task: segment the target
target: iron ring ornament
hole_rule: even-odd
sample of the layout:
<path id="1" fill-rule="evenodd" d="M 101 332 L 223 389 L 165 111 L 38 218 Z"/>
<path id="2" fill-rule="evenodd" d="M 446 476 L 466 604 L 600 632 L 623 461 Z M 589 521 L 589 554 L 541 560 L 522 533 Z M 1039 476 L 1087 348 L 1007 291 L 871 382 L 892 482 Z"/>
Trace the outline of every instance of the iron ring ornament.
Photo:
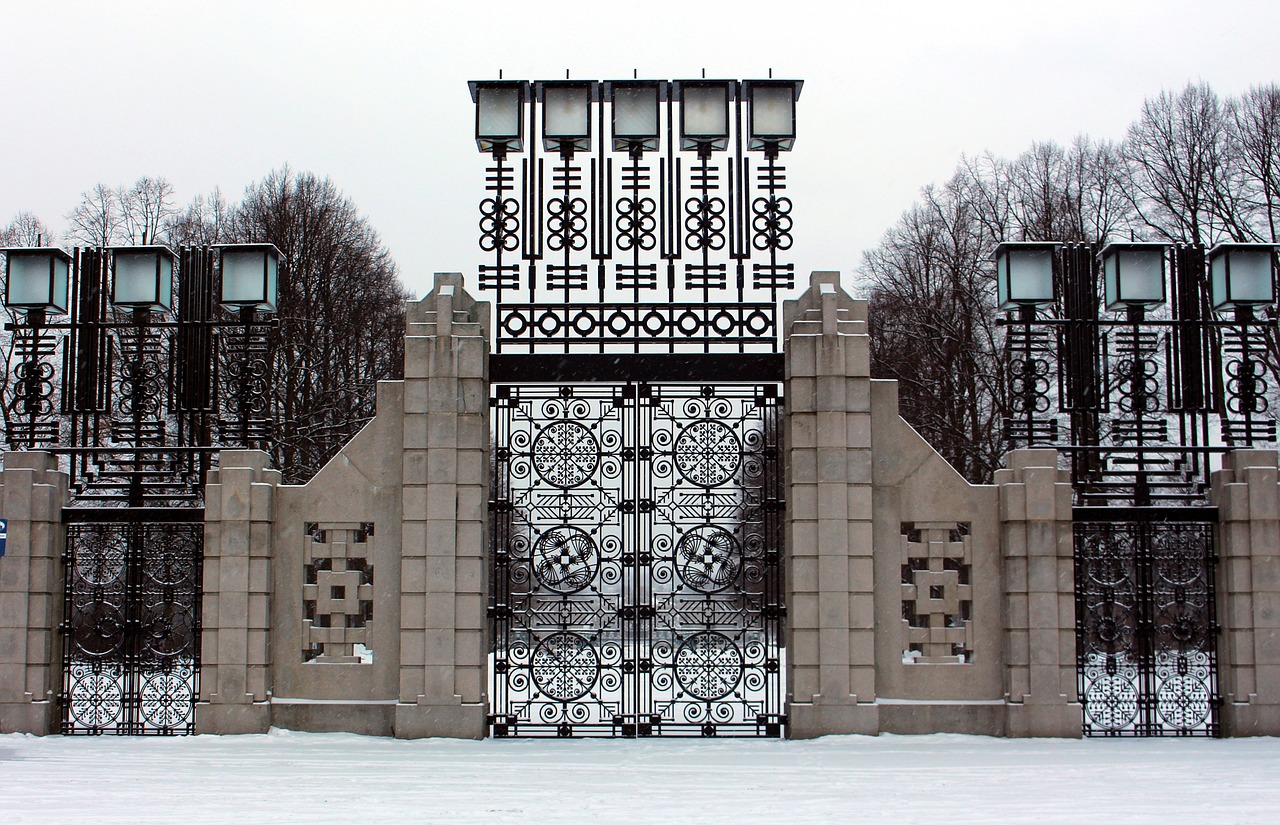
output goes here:
<path id="1" fill-rule="evenodd" d="M 682 581 L 699 592 L 714 593 L 721 591 L 736 581 L 740 570 L 740 552 L 737 540 L 725 529 L 712 525 L 702 525 L 689 530 L 682 536 L 677 545 L 677 569 Z"/>
<path id="2" fill-rule="evenodd" d="M 673 448 L 676 465 L 681 475 L 692 484 L 708 488 L 721 485 L 734 477 L 742 461 L 742 445 L 733 430 L 719 421 L 712 419 L 702 419 L 691 422 L 682 429 L 677 437 Z"/>
<path id="3" fill-rule="evenodd" d="M 761 251 L 770 250 L 789 251 L 793 242 L 791 231 L 793 223 L 790 213 L 792 206 L 790 199 L 785 197 L 761 197 L 754 200 L 752 205 L 753 217 L 752 224 L 754 232 L 752 241 L 754 248 Z"/>
<path id="4" fill-rule="evenodd" d="M 595 578 L 598 565 L 598 553 L 594 542 L 588 534 L 579 528 L 568 526 L 560 526 L 545 532 L 534 545 L 532 562 L 535 575 L 542 586 L 559 593 L 570 594 L 582 590 Z"/>
<path id="5" fill-rule="evenodd" d="M 548 637 L 540 642 L 535 649 L 531 661 L 531 672 L 534 683 L 544 695 L 561 702 L 569 702 L 580 698 L 588 693 L 597 681 L 600 664 L 595 648 L 587 639 L 577 633 L 561 632 Z"/>
<path id="6" fill-rule="evenodd" d="M 742 678 L 744 667 L 744 660 L 741 652 L 732 640 L 720 633 L 709 631 L 693 635 L 681 645 L 675 656 L 675 671 L 677 680 L 686 692 L 702 701 L 713 701 L 725 697 L 737 687 Z"/>
<path id="7" fill-rule="evenodd" d="M 690 250 L 721 250 L 725 244 L 725 201 L 719 198 L 695 198 L 688 198 L 685 205 L 686 216 L 685 227 L 689 234 L 687 243 Z"/>
<path id="8" fill-rule="evenodd" d="M 481 232 L 480 245 L 482 250 L 488 252 L 517 250 L 519 243 L 519 202 L 513 198 L 486 198 L 480 204 L 481 219 L 479 224 Z"/>
<path id="9" fill-rule="evenodd" d="M 655 216 L 656 206 L 654 198 L 621 198 L 617 203 L 617 245 L 620 250 L 629 251 L 635 249 L 647 251 L 653 249 L 656 244 L 655 230 L 658 225 Z"/>
<path id="10" fill-rule="evenodd" d="M 553 486 L 565 489 L 576 487 L 584 483 L 593 475 L 600 460 L 600 446 L 594 435 L 584 426 L 575 421 L 553 421 L 541 429 L 532 446 L 533 464 L 540 478 Z"/>

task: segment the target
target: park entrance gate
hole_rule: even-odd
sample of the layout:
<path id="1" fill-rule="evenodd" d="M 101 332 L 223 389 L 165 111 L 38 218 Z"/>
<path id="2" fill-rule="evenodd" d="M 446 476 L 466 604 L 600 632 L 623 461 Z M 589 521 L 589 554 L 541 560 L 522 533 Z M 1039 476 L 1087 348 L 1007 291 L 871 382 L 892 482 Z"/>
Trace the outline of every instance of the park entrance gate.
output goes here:
<path id="1" fill-rule="evenodd" d="M 791 245 L 791 217 L 779 152 L 791 147 L 791 118 L 799 81 L 474 82 L 479 149 L 493 156 L 480 209 L 480 245 L 493 259 L 479 268 L 479 290 L 494 293 L 494 344 L 489 366 L 493 450 L 491 487 L 491 733 L 496 736 L 780 736 L 784 733 L 783 421 L 777 299 L 794 281 L 794 266 L 778 259 Z M 767 96 L 780 116 L 778 134 L 762 138 L 743 126 L 756 95 Z M 710 116 L 708 132 L 692 125 L 697 112 Z M 544 139 L 523 141 L 524 125 Z"/>

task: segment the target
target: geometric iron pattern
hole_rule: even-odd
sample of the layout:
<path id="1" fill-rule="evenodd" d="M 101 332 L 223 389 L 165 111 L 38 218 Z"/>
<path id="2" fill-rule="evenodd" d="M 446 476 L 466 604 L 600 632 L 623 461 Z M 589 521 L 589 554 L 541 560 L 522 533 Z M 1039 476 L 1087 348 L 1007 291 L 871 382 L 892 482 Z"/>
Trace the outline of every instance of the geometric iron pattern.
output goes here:
<path id="1" fill-rule="evenodd" d="M 782 471 L 780 461 L 781 401 L 777 384 L 497 385 L 491 402 L 494 434 L 493 562 L 490 612 L 494 638 L 490 725 L 494 736 L 781 736 L 783 723 Z"/>
<path id="2" fill-rule="evenodd" d="M 1213 522 L 1075 522 L 1075 540 L 1079 693 L 1084 709 L 1085 736 L 1215 736 L 1219 733 L 1214 594 Z"/>
<path id="3" fill-rule="evenodd" d="M 968 663 L 973 661 L 972 597 L 969 523 L 903 523 L 902 528 L 902 609 L 905 638 L 903 662 L 916 664 Z"/>
<path id="4" fill-rule="evenodd" d="M 185 734 L 194 733 L 194 706 L 198 692 L 203 524 L 199 522 L 167 523 L 116 522 L 68 525 L 63 648 L 62 734 Z"/>
<path id="5" fill-rule="evenodd" d="M 373 566 L 369 560 L 373 553 L 372 539 L 375 527 L 372 523 L 352 524 L 307 523 L 304 552 L 303 608 L 304 612 L 302 661 L 349 664 L 372 663 L 372 651 L 369 645 L 369 627 L 374 615 Z"/>
<path id="6" fill-rule="evenodd" d="M 479 244 L 490 260 L 479 267 L 478 290 L 494 293 L 496 353 L 597 352 L 777 352 L 778 293 L 794 287 L 795 264 L 784 260 L 793 243 L 792 203 L 787 194 L 787 172 L 774 151 L 755 159 L 745 149 L 744 104 L 734 91 L 726 115 L 731 134 L 723 152 L 682 150 L 676 134 L 682 113 L 669 94 L 657 112 L 661 149 L 638 153 L 614 146 L 605 136 L 605 109 L 597 107 L 600 126 L 589 150 L 540 156 L 538 141 L 528 141 L 527 156 L 514 161 L 499 152 L 485 171 L 485 196 L 478 209 Z M 540 102 L 533 98 L 525 112 L 531 132 L 537 129 Z"/>

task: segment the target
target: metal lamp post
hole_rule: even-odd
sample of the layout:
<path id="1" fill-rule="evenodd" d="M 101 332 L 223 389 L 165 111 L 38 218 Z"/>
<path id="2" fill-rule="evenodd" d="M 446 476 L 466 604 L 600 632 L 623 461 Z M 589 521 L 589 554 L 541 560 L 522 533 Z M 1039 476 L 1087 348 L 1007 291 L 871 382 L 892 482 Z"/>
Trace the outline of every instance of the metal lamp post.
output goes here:
<path id="1" fill-rule="evenodd" d="M 655 81 L 617 81 L 606 84 L 611 106 L 613 144 L 615 151 L 627 152 L 633 161 L 638 161 L 643 152 L 658 150 L 660 134 L 660 102 L 666 99 L 666 84 Z"/>
<path id="2" fill-rule="evenodd" d="M 55 247 L 15 247 L 1 250 L 6 254 L 6 267 L 5 306 L 26 312 L 30 323 L 39 325 L 47 314 L 64 314 L 68 308 L 71 256 L 63 250 Z"/>
<path id="3" fill-rule="evenodd" d="M 171 308 L 173 301 L 174 254 L 168 247 L 160 245 L 129 247 L 115 247 L 110 249 L 112 262 L 112 284 L 111 301 L 114 305 L 144 313 L 152 311 L 166 311 Z"/>

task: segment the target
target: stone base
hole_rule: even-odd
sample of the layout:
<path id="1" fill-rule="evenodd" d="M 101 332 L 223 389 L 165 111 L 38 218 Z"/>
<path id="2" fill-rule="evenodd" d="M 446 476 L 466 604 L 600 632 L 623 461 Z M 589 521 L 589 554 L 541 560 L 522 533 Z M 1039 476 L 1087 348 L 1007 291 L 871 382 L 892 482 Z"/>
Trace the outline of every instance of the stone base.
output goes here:
<path id="1" fill-rule="evenodd" d="M 394 706 L 394 735 L 398 738 L 407 739 L 437 737 L 467 739 L 484 739 L 487 734 L 487 706 L 475 704 L 445 705 L 398 704 Z"/>
<path id="2" fill-rule="evenodd" d="M 259 734 L 268 732 L 271 725 L 272 708 L 267 702 L 247 704 L 196 703 L 196 732 L 200 734 Z"/>
<path id="3" fill-rule="evenodd" d="M 1220 718 L 1223 734 L 1229 737 L 1264 736 L 1280 736 L 1280 705 L 1249 703 L 1234 703 L 1228 702 L 1223 705 L 1220 712 Z"/>
<path id="4" fill-rule="evenodd" d="M 38 735 L 47 735 L 57 733 L 60 726 L 60 713 L 56 702 L 22 702 L 0 703 L 0 733 L 26 733 Z"/>
<path id="5" fill-rule="evenodd" d="M 877 735 L 880 731 L 879 707 L 874 704 L 822 705 L 790 703 L 787 710 L 788 718 L 787 737 L 791 739 L 805 739 L 834 734 L 854 734 Z"/>
<path id="6" fill-rule="evenodd" d="M 1081 738 L 1083 721 L 1082 706 L 1077 702 L 1058 704 L 1010 704 L 1006 706 L 1007 721 L 1004 735 L 1015 738 L 1045 737 L 1062 738 Z"/>
<path id="7" fill-rule="evenodd" d="M 939 703 L 919 702 L 896 703 L 882 700 L 879 704 L 880 729 L 882 733 L 909 734 L 953 733 L 992 736 L 1006 736 L 1006 707 L 1004 703 L 977 703 L 969 704 L 959 701 Z"/>
<path id="8" fill-rule="evenodd" d="M 395 704 L 388 702 L 302 702 L 276 701 L 271 703 L 271 722 L 273 727 L 299 731 L 318 732 L 342 732 L 378 736 L 390 736 L 394 734 Z"/>

